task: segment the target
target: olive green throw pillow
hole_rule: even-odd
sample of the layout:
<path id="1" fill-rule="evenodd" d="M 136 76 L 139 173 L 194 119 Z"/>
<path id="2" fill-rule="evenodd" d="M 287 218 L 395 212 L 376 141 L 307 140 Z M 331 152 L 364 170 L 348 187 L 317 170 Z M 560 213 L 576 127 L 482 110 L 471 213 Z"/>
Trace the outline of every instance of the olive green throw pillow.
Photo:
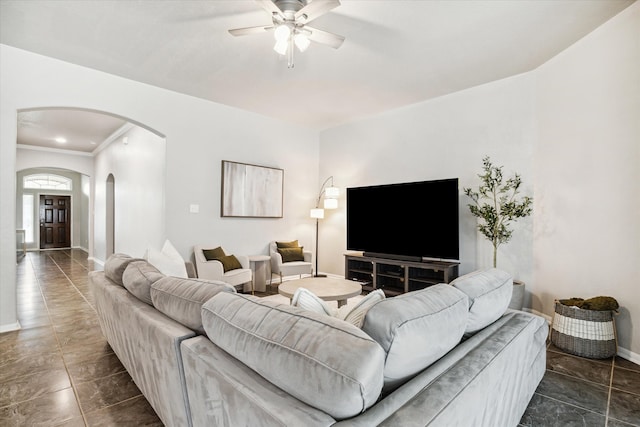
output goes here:
<path id="1" fill-rule="evenodd" d="M 226 256 L 225 252 L 224 251 L 221 247 L 216 247 L 218 248 L 210 249 L 203 249 L 202 251 L 207 261 L 209 261 L 219 259 Z"/>
<path id="2" fill-rule="evenodd" d="M 242 268 L 242 266 L 238 260 L 234 255 L 229 255 L 216 259 L 222 263 L 225 274 L 228 271 Z"/>
<path id="3" fill-rule="evenodd" d="M 293 240 L 295 241 L 287 242 L 280 242 L 276 241 L 276 244 L 278 249 L 287 248 L 297 248 L 299 247 L 298 240 Z"/>
<path id="4" fill-rule="evenodd" d="M 283 262 L 284 263 L 296 261 L 304 261 L 303 247 L 293 247 L 291 248 L 279 248 L 278 251 L 281 254 Z"/>

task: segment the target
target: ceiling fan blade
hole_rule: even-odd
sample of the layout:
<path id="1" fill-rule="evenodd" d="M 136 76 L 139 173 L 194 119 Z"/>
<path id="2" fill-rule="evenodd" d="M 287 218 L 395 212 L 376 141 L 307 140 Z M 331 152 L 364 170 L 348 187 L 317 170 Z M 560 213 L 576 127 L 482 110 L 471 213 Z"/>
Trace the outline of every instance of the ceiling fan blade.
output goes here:
<path id="1" fill-rule="evenodd" d="M 346 37 L 332 33 L 321 30 L 307 26 L 305 26 L 303 30 L 310 32 L 308 35 L 309 40 L 314 41 L 314 42 L 327 45 L 336 49 L 340 47 L 344 41 Z"/>
<path id="2" fill-rule="evenodd" d="M 256 34 L 265 32 L 273 29 L 273 25 L 269 26 L 261 26 L 251 27 L 232 29 L 228 30 L 231 35 L 235 36 L 239 36 Z"/>
<path id="3" fill-rule="evenodd" d="M 314 0 L 301 9 L 295 13 L 295 20 L 304 23 L 308 23 L 315 19 L 340 5 L 340 0 Z"/>
<path id="4" fill-rule="evenodd" d="M 254 0 L 259 4 L 271 15 L 275 14 L 280 15 L 284 14 L 281 10 L 273 1 L 269 0 Z"/>

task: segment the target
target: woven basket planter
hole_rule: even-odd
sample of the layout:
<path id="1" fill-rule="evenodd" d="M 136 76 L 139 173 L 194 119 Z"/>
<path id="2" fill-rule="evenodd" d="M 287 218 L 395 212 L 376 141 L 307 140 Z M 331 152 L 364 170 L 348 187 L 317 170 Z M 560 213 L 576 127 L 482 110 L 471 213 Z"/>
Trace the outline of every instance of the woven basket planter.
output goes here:
<path id="1" fill-rule="evenodd" d="M 613 310 L 599 311 L 581 309 L 564 305 L 556 300 L 551 332 L 551 340 L 554 345 L 568 353 L 583 357 L 601 359 L 614 356 L 617 352 L 617 341 Z"/>

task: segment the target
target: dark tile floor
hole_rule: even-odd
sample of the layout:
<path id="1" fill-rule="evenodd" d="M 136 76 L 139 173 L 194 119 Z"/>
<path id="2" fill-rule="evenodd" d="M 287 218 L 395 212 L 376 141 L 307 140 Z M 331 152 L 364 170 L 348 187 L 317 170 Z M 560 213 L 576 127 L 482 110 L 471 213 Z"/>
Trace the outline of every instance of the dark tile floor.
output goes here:
<path id="1" fill-rule="evenodd" d="M 88 272 L 99 267 L 88 261 L 86 253 L 80 250 L 32 252 L 20 260 L 17 268 L 18 314 L 22 330 L 0 334 L 0 426 L 162 426 L 161 422 L 133 382 L 101 334 L 93 306 L 93 297 L 88 287 Z M 521 421 L 521 426 L 600 426 L 619 427 L 640 426 L 640 366 L 618 357 L 606 360 L 591 360 L 568 355 L 550 345 L 547 354 L 548 364 L 546 373 Z"/>

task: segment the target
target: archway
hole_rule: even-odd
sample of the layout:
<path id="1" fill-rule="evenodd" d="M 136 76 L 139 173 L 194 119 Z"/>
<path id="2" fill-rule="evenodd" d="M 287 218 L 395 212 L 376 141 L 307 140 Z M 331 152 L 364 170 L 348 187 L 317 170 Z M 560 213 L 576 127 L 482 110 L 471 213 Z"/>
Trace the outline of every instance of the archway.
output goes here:
<path id="1" fill-rule="evenodd" d="M 31 168 L 56 168 L 76 171 L 84 177 L 82 184 L 82 197 L 88 200 L 87 208 L 81 212 L 88 224 L 88 242 L 78 242 L 74 238 L 74 246 L 86 249 L 90 258 L 100 262 L 116 251 L 128 250 L 133 253 L 139 253 L 141 244 L 147 245 L 164 234 L 164 180 L 166 144 L 164 135 L 134 120 L 112 113 L 88 109 L 68 107 L 39 107 L 17 110 L 18 122 L 16 162 L 16 170 Z M 142 202 L 146 194 L 153 194 L 158 202 L 148 206 Z M 153 166 L 141 165 L 144 158 L 154 158 Z M 67 142 L 62 145 L 57 145 L 58 136 L 66 136 Z M 145 219 L 131 217 L 131 213 L 145 215 Z M 21 195 L 16 194 L 16 202 L 21 204 Z M 84 147 L 77 144 L 84 141 Z"/>

